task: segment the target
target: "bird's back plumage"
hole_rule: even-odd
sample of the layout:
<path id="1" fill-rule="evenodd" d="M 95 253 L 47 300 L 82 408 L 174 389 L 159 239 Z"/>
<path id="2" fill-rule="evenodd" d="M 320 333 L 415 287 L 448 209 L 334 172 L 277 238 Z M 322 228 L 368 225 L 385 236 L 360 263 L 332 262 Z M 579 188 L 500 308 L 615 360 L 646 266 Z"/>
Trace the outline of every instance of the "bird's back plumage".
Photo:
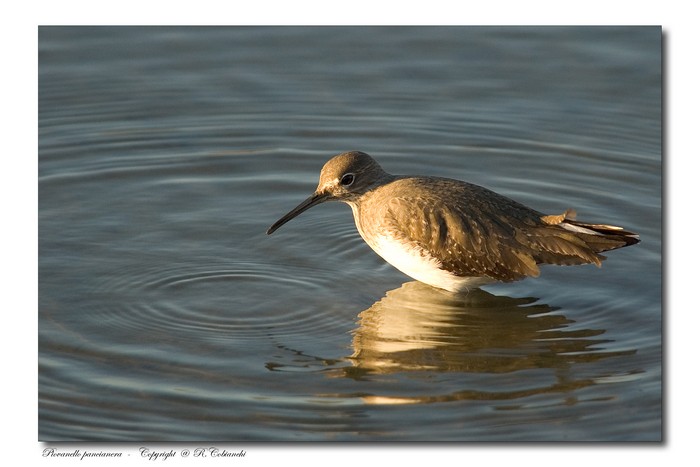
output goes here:
<path id="1" fill-rule="evenodd" d="M 374 190 L 357 213 L 359 217 L 358 227 L 366 239 L 376 236 L 392 239 L 420 252 L 438 262 L 440 268 L 457 276 L 470 277 L 486 277 L 501 281 L 511 281 L 539 275 L 538 264 L 570 265 L 591 263 L 599 265 L 604 258 L 600 252 L 622 247 L 638 241 L 633 234 L 613 226 L 578 223 L 566 215 L 546 216 L 511 199 L 479 186 L 455 180 L 433 177 L 401 177 Z"/>

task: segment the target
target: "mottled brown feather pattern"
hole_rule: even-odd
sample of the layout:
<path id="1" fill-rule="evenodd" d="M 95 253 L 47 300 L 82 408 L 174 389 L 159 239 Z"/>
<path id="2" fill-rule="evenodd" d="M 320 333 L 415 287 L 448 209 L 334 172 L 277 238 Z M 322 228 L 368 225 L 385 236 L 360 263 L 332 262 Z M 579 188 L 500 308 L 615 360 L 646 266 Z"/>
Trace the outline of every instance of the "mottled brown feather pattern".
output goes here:
<path id="1" fill-rule="evenodd" d="M 573 265 L 591 263 L 599 266 L 605 257 L 597 253 L 637 242 L 632 233 L 609 226 L 579 223 L 565 218 L 565 214 L 557 216 L 546 216 L 511 199 L 479 186 L 455 180 L 433 177 L 400 177 L 373 190 L 361 203 L 360 222 L 367 235 L 388 235 L 404 241 L 413 248 L 418 248 L 439 261 L 442 268 L 460 276 L 483 276 L 502 281 L 511 281 L 539 275 L 538 264 Z M 561 221 L 600 232 L 602 236 L 568 231 L 560 226 Z"/>

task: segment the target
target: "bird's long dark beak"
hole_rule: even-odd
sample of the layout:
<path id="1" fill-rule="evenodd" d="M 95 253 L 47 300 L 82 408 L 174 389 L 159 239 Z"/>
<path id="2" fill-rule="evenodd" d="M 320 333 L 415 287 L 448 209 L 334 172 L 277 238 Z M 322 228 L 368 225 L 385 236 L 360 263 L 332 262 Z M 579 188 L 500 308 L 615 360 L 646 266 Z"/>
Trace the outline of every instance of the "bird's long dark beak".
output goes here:
<path id="1" fill-rule="evenodd" d="M 316 192 L 285 215 L 267 229 L 267 234 L 269 235 L 276 231 L 280 227 L 295 217 L 312 207 L 329 199 L 329 194 Z"/>

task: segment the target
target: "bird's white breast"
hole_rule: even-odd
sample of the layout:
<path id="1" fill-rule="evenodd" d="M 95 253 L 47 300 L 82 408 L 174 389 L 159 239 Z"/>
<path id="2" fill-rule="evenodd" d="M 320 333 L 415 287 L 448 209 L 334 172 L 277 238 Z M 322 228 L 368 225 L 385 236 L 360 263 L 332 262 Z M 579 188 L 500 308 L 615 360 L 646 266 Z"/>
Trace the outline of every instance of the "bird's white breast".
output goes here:
<path id="1" fill-rule="evenodd" d="M 388 233 L 374 233 L 370 235 L 365 231 L 359 219 L 359 213 L 355 205 L 348 203 L 352 208 L 357 230 L 368 245 L 382 258 L 403 273 L 423 283 L 453 292 L 463 292 L 473 288 L 493 282 L 492 279 L 481 277 L 470 277 L 458 276 L 441 268 L 443 264 L 426 250 L 412 244 L 407 240 Z"/>
<path id="2" fill-rule="evenodd" d="M 441 262 L 422 249 L 396 239 L 390 236 L 378 236 L 372 243 L 368 243 L 376 253 L 403 273 L 421 282 L 453 292 L 463 292 L 475 287 L 489 283 L 494 281 L 487 278 L 458 276 L 441 268 Z"/>

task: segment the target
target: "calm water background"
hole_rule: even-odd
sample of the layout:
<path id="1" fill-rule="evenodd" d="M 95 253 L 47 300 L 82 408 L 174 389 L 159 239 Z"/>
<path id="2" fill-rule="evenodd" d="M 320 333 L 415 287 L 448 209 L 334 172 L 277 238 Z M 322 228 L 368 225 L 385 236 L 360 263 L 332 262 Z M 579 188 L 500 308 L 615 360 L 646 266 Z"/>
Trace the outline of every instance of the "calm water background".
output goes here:
<path id="1" fill-rule="evenodd" d="M 661 29 L 655 28 L 66 28 L 39 28 L 39 440 L 162 441 L 395 441 L 658 440 L 662 437 L 661 124 Z M 549 214 L 575 207 L 581 220 L 620 224 L 641 234 L 642 244 L 612 253 L 602 267 L 544 267 L 541 278 L 491 286 L 461 298 L 414 283 L 377 257 L 358 237 L 348 206 L 333 203 L 312 209 L 268 238 L 265 228 L 314 190 L 321 166 L 332 155 L 355 148 L 373 154 L 388 172 L 441 175 L 479 183 Z"/>

